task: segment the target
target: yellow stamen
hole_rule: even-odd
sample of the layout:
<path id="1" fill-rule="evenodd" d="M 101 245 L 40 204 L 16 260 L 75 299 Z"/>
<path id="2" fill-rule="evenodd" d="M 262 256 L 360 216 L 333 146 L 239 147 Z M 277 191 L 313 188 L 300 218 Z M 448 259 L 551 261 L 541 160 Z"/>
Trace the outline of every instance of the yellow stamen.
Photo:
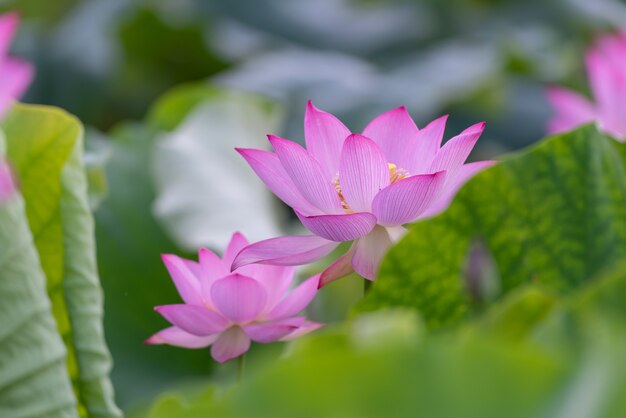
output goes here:
<path id="1" fill-rule="evenodd" d="M 342 193 L 342 191 L 339 179 L 339 174 L 337 174 L 334 178 L 332 182 L 334 187 L 337 192 L 341 202 L 342 207 L 346 213 L 354 213 L 354 212 L 349 206 Z"/>
<path id="2" fill-rule="evenodd" d="M 410 174 L 405 170 L 401 168 L 399 170 L 396 165 L 392 163 L 388 163 L 389 170 L 390 176 L 390 183 L 392 184 L 396 182 L 405 178 L 409 177 Z"/>

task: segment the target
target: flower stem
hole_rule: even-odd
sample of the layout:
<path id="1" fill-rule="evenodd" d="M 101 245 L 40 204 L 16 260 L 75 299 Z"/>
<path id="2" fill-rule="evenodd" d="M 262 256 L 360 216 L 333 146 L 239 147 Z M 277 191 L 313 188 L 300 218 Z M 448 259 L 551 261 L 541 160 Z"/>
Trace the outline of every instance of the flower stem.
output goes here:
<path id="1" fill-rule="evenodd" d="M 245 353 L 238 357 L 237 362 L 237 382 L 241 384 L 242 378 L 243 380 L 245 361 Z"/>
<path id="2" fill-rule="evenodd" d="M 371 287 L 372 283 L 372 281 L 365 279 L 364 280 L 364 293 L 363 291 L 364 297 L 368 293 Z"/>

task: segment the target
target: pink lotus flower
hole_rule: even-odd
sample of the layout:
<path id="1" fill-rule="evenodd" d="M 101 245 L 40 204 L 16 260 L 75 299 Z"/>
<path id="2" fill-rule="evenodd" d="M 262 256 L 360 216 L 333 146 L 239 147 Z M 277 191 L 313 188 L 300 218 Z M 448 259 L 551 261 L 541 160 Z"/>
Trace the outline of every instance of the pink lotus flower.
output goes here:
<path id="1" fill-rule="evenodd" d="M 493 163 L 489 161 L 463 164 L 484 129 L 485 123 L 473 125 L 441 146 L 447 115 L 419 130 L 403 106 L 376 117 L 361 134 L 353 134 L 334 116 L 315 108 L 309 101 L 305 115 L 305 131 L 306 149 L 291 141 L 270 135 L 269 140 L 275 152 L 252 149 L 238 149 L 262 181 L 280 198 L 293 209 L 301 221 L 314 235 L 281 237 L 258 242 L 243 249 L 237 256 L 232 267 L 236 269 L 252 263 L 283 265 L 296 265 L 308 263 L 326 256 L 342 242 L 354 241 L 350 250 L 324 271 L 319 282 L 321 286 L 355 271 L 368 280 L 374 280 L 381 259 L 390 247 L 405 231 L 403 225 L 443 211 L 461 186 L 477 172 Z"/>
<path id="2" fill-rule="evenodd" d="M 19 24 L 19 16 L 15 13 L 7 13 L 0 16 L 0 118 L 4 115 L 12 103 L 14 99 L 21 97 L 29 85 L 32 80 L 34 72 L 33 67 L 28 63 L 19 59 L 8 56 L 11 41 L 16 30 Z"/>
<path id="3" fill-rule="evenodd" d="M 626 33 L 621 33 L 614 35 L 601 37 L 586 53 L 586 67 L 593 95 L 597 103 L 593 103 L 583 96 L 571 90 L 555 87 L 548 89 L 547 98 L 557 112 L 547 126 L 550 133 L 556 133 L 570 130 L 575 127 L 588 122 L 597 121 L 600 129 L 622 141 L 626 139 L 626 60 Z"/>
<path id="4" fill-rule="evenodd" d="M 0 158 L 0 204 L 4 203 L 14 195 L 15 191 L 15 186 L 12 174 L 9 165 Z"/>
<path id="5" fill-rule="evenodd" d="M 296 268 L 288 267 L 256 265 L 243 267 L 231 273 L 230 266 L 236 254 L 249 243 L 242 235 L 235 232 L 222 259 L 207 249 L 200 249 L 198 262 L 183 259 L 173 255 L 162 255 L 163 260 L 184 303 L 159 306 L 154 309 L 174 325 L 155 334 L 147 340 L 146 344 L 166 344 L 188 348 L 202 348 L 211 345 L 211 355 L 216 361 L 223 363 L 244 354 L 250 347 L 251 340 L 261 343 L 291 340 L 319 328 L 322 324 L 309 321 L 297 314 L 307 307 L 317 293 L 319 275 L 309 278 L 290 292 Z"/>

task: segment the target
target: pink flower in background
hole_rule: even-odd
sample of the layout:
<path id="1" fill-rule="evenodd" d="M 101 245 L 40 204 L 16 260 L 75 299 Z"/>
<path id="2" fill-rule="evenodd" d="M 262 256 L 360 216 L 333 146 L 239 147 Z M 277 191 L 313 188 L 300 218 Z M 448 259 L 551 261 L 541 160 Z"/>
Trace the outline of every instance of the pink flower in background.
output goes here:
<path id="1" fill-rule="evenodd" d="M 13 100 L 21 96 L 29 85 L 33 76 L 33 69 L 30 64 L 21 60 L 8 56 L 8 53 L 12 38 L 19 24 L 19 16 L 15 13 L 7 13 L 0 16 L 0 118 L 3 117 Z M 15 192 L 15 183 L 9 165 L 0 159 L 0 204 L 9 199 Z"/>
<path id="2" fill-rule="evenodd" d="M 9 50 L 12 38 L 19 24 L 19 16 L 14 12 L 0 15 L 0 117 L 2 117 L 15 99 L 20 97 L 26 90 L 32 80 L 34 72 L 33 68 L 30 64 L 26 62 L 8 55 Z"/>
<path id="3" fill-rule="evenodd" d="M 353 134 L 334 116 L 315 108 L 309 101 L 305 115 L 305 133 L 306 149 L 291 141 L 270 135 L 269 140 L 275 152 L 252 149 L 238 149 L 262 181 L 280 198 L 293 209 L 301 221 L 314 235 L 290 236 L 270 239 L 247 246 L 237 256 L 232 267 L 236 269 L 254 263 L 281 265 L 299 265 L 318 260 L 330 253 L 342 242 L 353 241 L 351 249 L 323 272 L 320 281 L 321 286 L 355 271 L 366 279 L 374 280 L 382 258 L 390 246 L 406 232 L 403 225 L 440 212 L 447 208 L 458 189 L 472 176 L 493 163 L 489 161 L 464 164 L 484 128 L 484 123 L 473 125 L 441 146 L 447 116 L 441 117 L 419 130 L 403 106 L 376 117 L 361 134 Z"/>
<path id="4" fill-rule="evenodd" d="M 171 255 L 163 255 L 163 260 L 184 303 L 159 306 L 154 309 L 174 325 L 155 334 L 147 340 L 146 344 L 166 344 L 188 348 L 202 348 L 211 345 L 211 355 L 217 361 L 222 363 L 242 355 L 249 349 L 251 340 L 261 343 L 290 340 L 319 328 L 322 324 L 309 321 L 297 314 L 307 307 L 317 293 L 319 275 L 309 278 L 290 292 L 295 272 L 293 267 L 258 265 L 245 266 L 230 273 L 230 266 L 236 254 L 249 243 L 237 232 L 232 238 L 222 259 L 207 249 L 200 250 L 198 263 Z"/>
<path id="5" fill-rule="evenodd" d="M 547 127 L 550 133 L 556 133 L 570 130 L 584 123 L 597 121 L 601 130 L 621 140 L 626 140 L 626 33 L 600 37 L 593 47 L 586 52 L 586 67 L 591 89 L 596 102 L 593 103 L 578 93 L 567 89 L 556 87 L 548 89 L 547 96 L 556 113 Z"/>
<path id="6" fill-rule="evenodd" d="M 14 195 L 15 191 L 15 186 L 12 174 L 9 165 L 5 162 L 0 159 L 0 205 L 6 201 Z"/>

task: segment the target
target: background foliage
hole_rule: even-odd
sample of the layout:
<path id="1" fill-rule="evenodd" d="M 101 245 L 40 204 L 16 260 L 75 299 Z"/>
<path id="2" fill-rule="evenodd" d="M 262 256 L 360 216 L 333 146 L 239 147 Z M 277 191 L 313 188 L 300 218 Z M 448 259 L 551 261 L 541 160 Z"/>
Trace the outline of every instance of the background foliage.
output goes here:
<path id="1" fill-rule="evenodd" d="M 533 144 L 541 138 L 550 113 L 544 94 L 545 85 L 558 82 L 586 92 L 582 53 L 597 31 L 613 30 L 626 24 L 626 6 L 618 0 L 509 1 L 505 0 L 290 1 L 119 0 L 63 1 L 6 0 L 1 8 L 20 10 L 23 20 L 13 51 L 35 63 L 38 76 L 24 101 L 58 106 L 77 116 L 86 127 L 84 156 L 81 123 L 58 109 L 20 106 L 4 121 L 6 152 L 18 175 L 22 196 L 0 211 L 0 406 L 23 416 L 119 416 L 108 377 L 111 361 L 103 335 L 116 362 L 111 374 L 116 401 L 128 415 L 137 417 L 258 416 L 293 416 L 294 409 L 316 416 L 380 416 L 392 402 L 399 416 L 489 416 L 612 417 L 626 409 L 618 395 L 624 392 L 624 313 L 621 307 L 626 267 L 617 263 L 626 252 L 624 147 L 590 127 L 552 138 L 510 156 L 466 185 L 445 215 L 417 224 L 386 259 L 379 280 L 362 302 L 362 282 L 354 276 L 323 289 L 308 314 L 330 324 L 327 330 L 292 345 L 254 346 L 249 357 L 246 383 L 234 387 L 234 365 L 215 366 L 206 352 L 145 346 L 141 342 L 164 324 L 151 307 L 180 300 L 159 258 L 160 252 L 192 256 L 201 244 L 221 251 L 230 232 L 239 229 L 254 239 L 298 231 L 298 222 L 266 190 L 232 150 L 234 146 L 265 147 L 265 132 L 302 140 L 302 118 L 306 98 L 340 117 L 357 132 L 377 113 L 405 104 L 420 126 L 440 114 L 451 113 L 446 139 L 479 119 L 489 122 L 472 159 L 489 158 Z M 326 261 L 301 272 L 302 277 L 318 270 Z M 104 323 L 99 278 L 104 292 Z"/>

